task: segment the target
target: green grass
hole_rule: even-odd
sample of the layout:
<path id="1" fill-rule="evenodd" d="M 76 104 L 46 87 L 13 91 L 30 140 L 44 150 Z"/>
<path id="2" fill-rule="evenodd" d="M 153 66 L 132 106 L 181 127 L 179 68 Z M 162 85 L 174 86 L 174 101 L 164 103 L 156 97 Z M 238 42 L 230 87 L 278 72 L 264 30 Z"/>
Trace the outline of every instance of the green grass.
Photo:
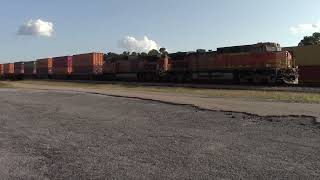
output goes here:
<path id="1" fill-rule="evenodd" d="M 1 81 L 0 82 L 0 88 L 11 88 L 13 87 L 9 84 L 5 82 Z"/>
<path id="2" fill-rule="evenodd" d="M 45 86 L 72 88 L 82 88 L 100 90 L 119 90 L 141 92 L 165 93 L 189 95 L 200 97 L 225 98 L 234 98 L 247 100 L 262 101 L 275 101 L 286 102 L 309 103 L 320 103 L 320 93 L 298 92 L 275 91 L 257 90 L 241 90 L 219 89 L 191 88 L 185 87 L 168 87 L 150 86 L 146 86 L 131 84 L 99 84 L 89 83 L 67 82 L 41 81 L 21 81 L 19 82 L 15 82 L 16 85 L 23 84 L 36 85 L 36 87 Z"/>

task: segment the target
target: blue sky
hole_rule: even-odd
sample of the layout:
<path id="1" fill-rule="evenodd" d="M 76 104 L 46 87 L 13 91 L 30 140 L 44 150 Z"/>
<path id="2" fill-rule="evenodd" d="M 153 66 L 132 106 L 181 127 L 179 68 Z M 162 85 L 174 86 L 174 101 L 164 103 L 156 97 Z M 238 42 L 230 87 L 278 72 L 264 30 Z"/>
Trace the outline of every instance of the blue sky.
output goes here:
<path id="1" fill-rule="evenodd" d="M 315 23 L 313 27 L 317 30 L 320 20 L 320 0 L 270 0 L 266 1 L 256 0 L 166 0 L 159 1 L 153 0 L 59 0 L 52 1 L 34 0 L 23 1 L 19 0 L 0 0 L 0 21 L 1 25 L 0 42 L 0 62 L 5 62 L 33 60 L 37 58 L 48 57 L 95 51 L 107 52 L 108 51 L 121 52 L 125 49 L 119 48 L 119 41 L 128 35 L 141 40 L 145 36 L 154 41 L 160 46 L 164 46 L 171 51 L 179 51 L 194 50 L 199 48 L 212 49 L 222 46 L 245 44 L 267 41 L 279 42 L 284 46 L 292 46 L 297 44 L 303 36 L 312 33 L 307 30 L 294 33 L 289 29 L 297 26 L 301 28 Z M 31 19 L 52 22 L 54 31 L 51 37 L 31 36 L 22 36 L 17 34 L 19 27 Z"/>

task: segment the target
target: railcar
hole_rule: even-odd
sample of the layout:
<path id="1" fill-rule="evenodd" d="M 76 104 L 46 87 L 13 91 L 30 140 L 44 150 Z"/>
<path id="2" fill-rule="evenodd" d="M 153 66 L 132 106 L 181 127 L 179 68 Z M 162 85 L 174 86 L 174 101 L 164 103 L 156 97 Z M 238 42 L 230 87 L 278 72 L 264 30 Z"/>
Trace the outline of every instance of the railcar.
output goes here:
<path id="1" fill-rule="evenodd" d="M 47 78 L 51 79 L 52 75 L 52 58 L 44 58 L 42 59 L 38 59 L 36 62 L 36 68 L 37 78 L 43 79 L 47 79 Z"/>
<path id="2" fill-rule="evenodd" d="M 12 79 L 10 80 L 14 79 L 14 63 L 7 63 L 3 65 L 3 75 L 5 79 Z"/>
<path id="3" fill-rule="evenodd" d="M 169 79 L 176 81 L 206 81 L 221 82 L 244 83 L 267 83 L 272 84 L 276 83 L 297 84 L 298 82 L 298 68 L 294 66 L 294 61 L 291 54 L 287 51 L 280 50 L 277 46 L 273 48 L 269 47 L 273 44 L 267 43 L 264 48 L 264 44 L 258 44 L 250 46 L 243 46 L 245 47 L 238 46 L 234 47 L 220 48 L 215 52 L 204 52 L 180 53 L 172 54 L 169 63 L 169 68 L 168 72 Z"/>
<path id="4" fill-rule="evenodd" d="M 131 56 L 117 55 L 119 56 L 108 58 L 106 56 L 105 61 L 103 68 L 104 75 L 104 79 L 111 80 L 128 80 L 149 81 L 156 81 L 160 80 L 164 77 L 167 70 L 168 58 L 169 57 L 165 55 L 161 56 L 141 56 L 139 55 L 135 56 Z"/>
<path id="5" fill-rule="evenodd" d="M 72 79 L 93 79 L 97 80 L 101 78 L 103 74 L 103 62 L 104 54 L 102 53 L 92 52 L 94 53 L 89 53 L 83 54 L 73 55 L 72 60 L 72 72 L 70 75 Z"/>
<path id="6" fill-rule="evenodd" d="M 61 57 L 56 57 L 52 58 L 52 78 L 55 79 L 70 79 L 73 70 L 72 65 L 72 56 L 63 56 Z"/>
<path id="7" fill-rule="evenodd" d="M 4 79 L 4 65 L 2 64 L 0 64 L 0 78 L 1 80 Z"/>
<path id="8" fill-rule="evenodd" d="M 24 67 L 23 65 L 24 69 L 23 78 L 26 79 L 33 79 L 37 78 L 37 74 L 36 61 L 26 61 L 28 62 L 24 62 Z"/>
<path id="9" fill-rule="evenodd" d="M 24 78 L 24 62 L 15 62 L 14 65 L 14 79 L 21 80 Z"/>

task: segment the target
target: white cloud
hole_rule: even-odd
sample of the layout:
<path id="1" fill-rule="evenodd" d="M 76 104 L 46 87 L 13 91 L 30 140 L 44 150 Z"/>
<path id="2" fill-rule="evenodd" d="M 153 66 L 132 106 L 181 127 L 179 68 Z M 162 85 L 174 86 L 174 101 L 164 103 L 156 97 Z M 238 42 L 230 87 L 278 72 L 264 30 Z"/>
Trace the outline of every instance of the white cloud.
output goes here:
<path id="1" fill-rule="evenodd" d="M 119 41 L 119 47 L 126 50 L 130 52 L 147 52 L 153 49 L 157 49 L 157 51 L 160 47 L 156 42 L 150 39 L 146 36 L 144 36 L 144 38 L 140 40 L 130 36 L 128 36 Z"/>
<path id="2" fill-rule="evenodd" d="M 290 28 L 290 31 L 294 34 L 300 34 L 307 35 L 311 34 L 315 32 L 320 32 L 320 23 L 316 23 L 318 24 L 300 24 L 296 26 Z"/>
<path id="3" fill-rule="evenodd" d="M 36 20 L 30 20 L 26 23 L 21 26 L 20 27 L 18 31 L 18 35 L 36 36 L 40 36 L 51 37 L 53 33 L 54 29 L 53 28 L 54 26 L 52 22 L 47 22 L 40 19 Z"/>

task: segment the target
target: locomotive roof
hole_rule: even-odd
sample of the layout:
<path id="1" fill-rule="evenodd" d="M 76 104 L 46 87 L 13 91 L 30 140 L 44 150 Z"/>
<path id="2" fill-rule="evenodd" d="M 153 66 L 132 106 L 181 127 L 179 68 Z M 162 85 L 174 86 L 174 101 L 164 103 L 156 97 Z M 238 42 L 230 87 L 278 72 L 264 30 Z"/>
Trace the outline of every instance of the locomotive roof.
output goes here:
<path id="1" fill-rule="evenodd" d="M 247 45 L 234 46 L 217 48 L 217 52 L 220 53 L 232 53 L 249 52 L 260 52 L 262 51 L 267 52 L 265 51 L 270 52 L 281 51 L 281 49 L 280 44 L 271 42 L 266 42 L 264 43 L 259 43 L 255 44 Z"/>

